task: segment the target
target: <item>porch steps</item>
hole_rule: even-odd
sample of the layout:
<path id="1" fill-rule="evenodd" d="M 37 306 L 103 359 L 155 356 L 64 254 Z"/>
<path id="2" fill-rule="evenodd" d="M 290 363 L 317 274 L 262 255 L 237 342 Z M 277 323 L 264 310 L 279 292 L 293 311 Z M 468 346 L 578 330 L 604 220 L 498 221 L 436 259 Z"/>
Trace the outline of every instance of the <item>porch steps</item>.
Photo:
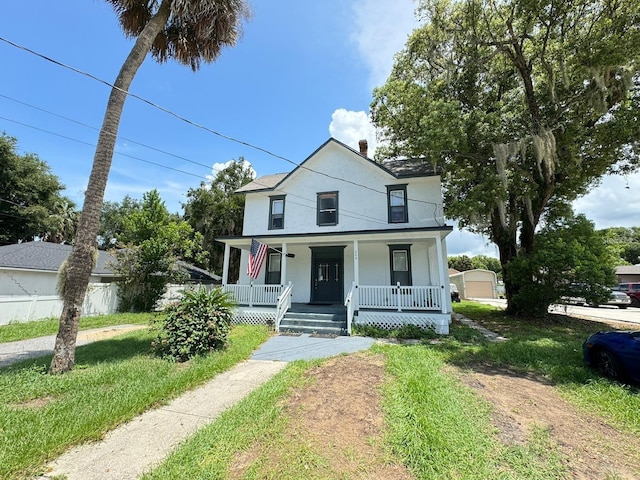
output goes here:
<path id="1" fill-rule="evenodd" d="M 343 336 L 347 335 L 346 322 L 346 313 L 329 313 L 325 314 L 321 313 L 287 312 L 280 324 L 280 332 L 296 333 L 300 333 Z"/>

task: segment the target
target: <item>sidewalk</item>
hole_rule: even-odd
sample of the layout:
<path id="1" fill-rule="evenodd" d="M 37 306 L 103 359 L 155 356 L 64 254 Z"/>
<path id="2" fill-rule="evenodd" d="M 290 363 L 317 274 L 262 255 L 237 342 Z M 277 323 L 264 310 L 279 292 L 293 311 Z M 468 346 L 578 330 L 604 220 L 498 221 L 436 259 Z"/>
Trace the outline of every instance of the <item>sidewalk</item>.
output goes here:
<path id="1" fill-rule="evenodd" d="M 297 360 L 309 360 L 365 350 L 375 343 L 375 339 L 362 337 L 338 337 L 334 338 L 318 337 L 304 334 L 297 336 L 280 335 L 271 337 L 253 354 L 252 358 L 217 376 L 197 389 L 187 392 L 167 405 L 148 411 L 105 435 L 104 440 L 74 447 L 48 465 L 46 474 L 38 479 L 44 480 L 62 476 L 68 480 L 134 480 L 157 465 L 180 443 L 200 428 L 211 422 L 225 410 L 231 407 L 286 367 L 287 362 Z M 0 358 L 9 363 L 16 360 L 51 353 L 56 338 L 52 336 L 10 344 L 0 344 Z M 103 335 L 124 332 L 123 326 L 84 332 L 87 344 Z"/>
<path id="2" fill-rule="evenodd" d="M 4 343 L 0 343 L 0 367 L 4 367 L 21 360 L 47 355 L 52 353 L 55 346 L 55 342 L 56 334 L 27 340 Z M 82 346 L 98 340 L 108 338 L 133 330 L 148 328 L 146 325 L 134 325 L 127 324 L 115 326 L 85 330 L 79 332 L 77 337 L 76 346 Z"/>

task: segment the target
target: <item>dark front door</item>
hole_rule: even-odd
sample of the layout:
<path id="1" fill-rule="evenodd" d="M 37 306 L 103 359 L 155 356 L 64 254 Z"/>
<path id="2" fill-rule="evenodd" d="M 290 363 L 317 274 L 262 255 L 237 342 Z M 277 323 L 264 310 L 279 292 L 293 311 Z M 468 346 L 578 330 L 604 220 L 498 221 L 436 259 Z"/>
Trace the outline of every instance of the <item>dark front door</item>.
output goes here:
<path id="1" fill-rule="evenodd" d="M 311 300 L 312 303 L 341 303 L 343 300 L 343 260 L 342 249 L 328 248 L 326 249 L 314 249 L 312 257 Z"/>

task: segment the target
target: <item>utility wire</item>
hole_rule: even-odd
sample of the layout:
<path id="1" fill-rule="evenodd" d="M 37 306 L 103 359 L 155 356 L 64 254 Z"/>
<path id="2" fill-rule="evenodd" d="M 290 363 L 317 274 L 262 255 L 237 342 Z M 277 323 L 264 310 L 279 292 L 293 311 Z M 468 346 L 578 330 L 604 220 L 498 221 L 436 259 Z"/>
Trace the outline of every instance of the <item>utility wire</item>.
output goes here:
<path id="1" fill-rule="evenodd" d="M 29 128 L 53 135 L 68 140 L 95 148 L 96 145 L 64 135 L 21 122 L 7 118 L 0 115 L 0 119 L 20 125 Z M 206 177 L 182 170 L 171 167 L 155 162 L 144 159 L 128 154 L 119 152 L 115 152 L 115 154 L 133 159 L 139 161 L 150 164 L 198 178 L 206 180 Z"/>
<path id="2" fill-rule="evenodd" d="M 96 148 L 93 144 L 54 132 L 31 125 L 20 122 L 0 116 L 0 119 L 14 123 L 49 134 L 63 138 L 68 140 Z M 172 167 L 123 153 L 115 152 L 115 154 L 170 170 L 196 177 L 202 180 L 209 180 L 208 178 Z M 282 190 L 275 189 L 275 191 L 283 192 L 286 195 L 299 198 L 304 201 L 310 203 L 304 204 L 288 200 L 289 204 L 301 206 L 306 208 L 315 209 L 315 199 L 309 198 Z M 357 212 L 354 212 L 347 209 L 341 208 L 341 214 L 348 218 L 361 219 L 372 221 L 382 224 L 386 223 L 375 218 L 363 215 Z M 254 183 L 265 188 L 270 188 L 267 184 L 261 184 L 259 180 L 253 180 Z"/>
<path id="3" fill-rule="evenodd" d="M 248 147 L 264 153 L 275 158 L 282 160 L 295 166 L 324 176 L 329 178 L 350 184 L 378 193 L 386 195 L 386 192 L 342 178 L 330 175 L 324 172 L 319 172 L 297 163 L 285 157 L 274 153 L 266 149 L 221 133 L 205 126 L 192 121 L 166 108 L 152 102 L 140 96 L 119 88 L 112 84 L 94 75 L 61 62 L 0 36 L 0 40 L 14 47 L 27 52 L 38 57 L 79 74 L 85 76 L 105 85 L 118 90 L 125 94 L 151 106 L 184 122 L 190 125 L 208 132 L 222 138 Z M 437 208 L 440 204 L 423 200 L 413 199 L 406 199 L 419 203 L 429 204 Z"/>
<path id="4" fill-rule="evenodd" d="M 207 165 L 167 151 L 118 135 L 114 135 L 111 131 L 106 133 L 117 138 L 148 149 L 176 158 L 211 170 L 211 165 Z M 60 118 L 65 120 L 95 131 L 100 131 L 100 129 L 96 127 L 87 124 L 42 108 L 16 99 L 0 93 L 0 97 L 28 107 L 48 114 L 55 117 Z"/>

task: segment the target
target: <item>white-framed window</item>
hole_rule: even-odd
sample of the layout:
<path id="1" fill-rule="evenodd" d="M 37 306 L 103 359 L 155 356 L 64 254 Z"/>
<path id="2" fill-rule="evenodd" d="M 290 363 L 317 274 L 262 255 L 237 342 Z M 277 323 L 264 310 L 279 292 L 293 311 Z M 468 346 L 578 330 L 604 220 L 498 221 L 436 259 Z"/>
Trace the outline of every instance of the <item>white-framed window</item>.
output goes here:
<path id="1" fill-rule="evenodd" d="M 317 194 L 317 225 L 323 226 L 338 225 L 338 192 L 323 192 Z"/>
<path id="2" fill-rule="evenodd" d="M 407 197 L 407 192 L 406 185 L 388 185 L 387 188 L 388 212 L 388 223 L 408 223 Z"/>
<path id="3" fill-rule="evenodd" d="M 284 229 L 284 219 L 285 195 L 280 195 L 278 196 L 270 196 L 270 210 L 269 225 L 269 229 Z"/>

